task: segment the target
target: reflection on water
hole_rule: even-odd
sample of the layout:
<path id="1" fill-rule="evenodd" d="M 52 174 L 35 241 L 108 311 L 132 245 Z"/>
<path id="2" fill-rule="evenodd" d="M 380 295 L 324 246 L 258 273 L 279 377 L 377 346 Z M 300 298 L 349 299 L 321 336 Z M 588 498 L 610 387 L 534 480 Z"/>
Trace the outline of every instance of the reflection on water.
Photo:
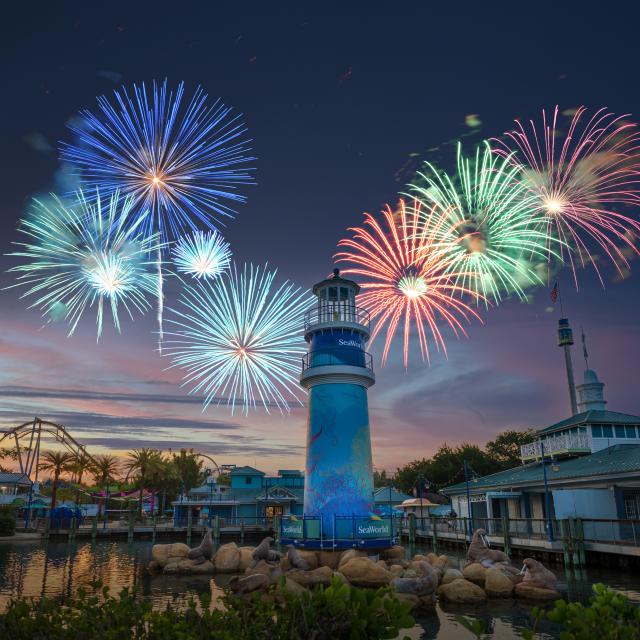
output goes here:
<path id="1" fill-rule="evenodd" d="M 27 542 L 0 543 L 0 611 L 4 610 L 10 598 L 20 596 L 32 597 L 70 595 L 80 587 L 99 579 L 115 593 L 124 587 L 137 588 L 143 597 L 150 599 L 160 608 L 171 602 L 181 604 L 194 594 L 210 593 L 214 597 L 219 595 L 231 576 L 215 576 L 213 580 L 206 576 L 151 576 L 144 570 L 150 559 L 151 542 L 131 543 L 121 542 L 77 543 L 51 542 L 46 546 Z M 518 631 L 530 625 L 530 606 L 511 600 L 493 600 L 479 607 L 445 605 L 437 607 L 432 613 L 419 616 L 417 627 L 406 634 L 413 639 L 427 639 L 472 638 L 471 634 L 459 626 L 455 619 L 457 615 L 483 619 L 496 640 L 522 637 Z M 640 603 L 640 577 L 620 569 L 588 569 L 569 579 L 561 575 L 561 589 L 571 600 L 586 600 L 591 594 L 591 583 L 603 582 L 623 592 L 632 600 Z M 557 637 L 557 629 L 545 627 L 540 637 L 549 638 Z M 462 568 L 465 559 L 450 555 L 452 567 Z M 429 552 L 419 548 L 415 552 Z"/>

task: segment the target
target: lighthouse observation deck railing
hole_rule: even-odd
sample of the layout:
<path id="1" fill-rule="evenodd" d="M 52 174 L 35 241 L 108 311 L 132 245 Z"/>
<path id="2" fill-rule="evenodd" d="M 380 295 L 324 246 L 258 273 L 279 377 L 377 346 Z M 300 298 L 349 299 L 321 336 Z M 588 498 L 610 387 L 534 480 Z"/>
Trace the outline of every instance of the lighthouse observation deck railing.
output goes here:
<path id="1" fill-rule="evenodd" d="M 362 325 L 368 330 L 370 326 L 370 313 L 364 309 L 341 302 L 323 301 L 321 306 L 310 309 L 305 313 L 304 324 L 305 331 L 316 325 L 334 322 L 345 322 Z"/>
<path id="2" fill-rule="evenodd" d="M 314 367 L 338 365 L 347 366 L 362 367 L 373 371 L 373 359 L 371 354 L 360 349 L 346 347 L 333 349 L 327 348 L 309 352 L 302 358 L 302 372 Z"/>
<path id="3" fill-rule="evenodd" d="M 557 455 L 567 453 L 590 453 L 592 449 L 591 437 L 585 433 L 571 433 L 548 437 L 543 441 L 545 458 L 552 455 Z M 524 461 L 541 458 L 543 453 L 540 440 L 521 446 L 521 459 Z"/>

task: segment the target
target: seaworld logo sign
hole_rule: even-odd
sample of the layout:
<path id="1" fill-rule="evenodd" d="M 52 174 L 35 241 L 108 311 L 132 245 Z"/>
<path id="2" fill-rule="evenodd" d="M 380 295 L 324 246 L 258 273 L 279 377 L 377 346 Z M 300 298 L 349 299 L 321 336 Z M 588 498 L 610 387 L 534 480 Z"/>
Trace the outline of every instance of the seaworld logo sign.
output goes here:
<path id="1" fill-rule="evenodd" d="M 337 343 L 341 346 L 354 347 L 362 349 L 362 345 L 359 341 L 351 339 L 349 340 L 339 339 Z"/>
<path id="2" fill-rule="evenodd" d="M 358 525 L 358 533 L 362 535 L 381 534 L 386 536 L 390 535 L 389 526 L 386 524 L 369 524 L 365 525 Z"/>
<path id="3" fill-rule="evenodd" d="M 290 525 L 283 525 L 282 532 L 285 534 L 298 535 L 302 535 L 302 523 Z"/>

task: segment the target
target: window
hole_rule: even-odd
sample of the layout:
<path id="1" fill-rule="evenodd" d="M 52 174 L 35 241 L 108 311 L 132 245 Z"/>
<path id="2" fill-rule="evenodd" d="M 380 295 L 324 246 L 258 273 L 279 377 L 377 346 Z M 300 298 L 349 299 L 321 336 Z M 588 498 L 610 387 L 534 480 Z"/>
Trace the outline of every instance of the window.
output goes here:
<path id="1" fill-rule="evenodd" d="M 252 480 L 251 476 L 245 476 L 245 484 L 252 484 Z"/>
<path id="2" fill-rule="evenodd" d="M 329 287 L 328 290 L 328 299 L 333 301 L 337 300 L 338 292 L 338 288 L 336 287 Z"/>
<path id="3" fill-rule="evenodd" d="M 613 436 L 613 429 L 611 425 L 602 425 L 602 433 L 604 438 L 612 438 Z"/>
<path id="4" fill-rule="evenodd" d="M 592 437 L 597 438 L 601 438 L 602 436 L 602 425 L 592 425 Z"/>
<path id="5" fill-rule="evenodd" d="M 626 437 L 625 432 L 625 430 L 624 426 L 620 425 L 616 425 L 615 428 L 615 437 L 618 438 L 624 438 Z"/>
<path id="6" fill-rule="evenodd" d="M 579 433 L 586 433 L 587 430 L 585 426 L 580 426 L 579 428 L 578 426 Z"/>
<path id="7" fill-rule="evenodd" d="M 636 436 L 636 430 L 635 426 L 631 425 L 627 425 L 625 428 L 626 432 L 626 437 L 629 438 L 635 438 Z"/>

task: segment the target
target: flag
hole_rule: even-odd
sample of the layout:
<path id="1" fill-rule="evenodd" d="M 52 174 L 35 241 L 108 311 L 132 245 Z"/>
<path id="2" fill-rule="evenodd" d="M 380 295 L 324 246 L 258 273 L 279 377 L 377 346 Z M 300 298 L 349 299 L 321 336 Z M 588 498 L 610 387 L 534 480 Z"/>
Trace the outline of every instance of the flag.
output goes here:
<path id="1" fill-rule="evenodd" d="M 558 283 L 557 281 L 556 281 L 550 293 L 550 298 L 553 304 L 557 301 L 559 292 Z"/>
<path id="2" fill-rule="evenodd" d="M 581 329 L 581 333 L 583 349 L 583 356 L 586 362 L 588 359 L 588 354 L 586 344 L 586 340 L 584 332 L 582 328 Z"/>

